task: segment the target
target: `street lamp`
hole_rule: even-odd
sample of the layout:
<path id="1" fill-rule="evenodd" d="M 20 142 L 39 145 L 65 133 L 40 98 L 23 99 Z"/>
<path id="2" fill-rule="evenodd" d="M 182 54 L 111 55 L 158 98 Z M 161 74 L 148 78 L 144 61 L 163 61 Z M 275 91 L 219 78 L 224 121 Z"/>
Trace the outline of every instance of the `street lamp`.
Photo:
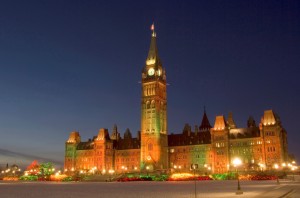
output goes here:
<path id="1" fill-rule="evenodd" d="M 292 180 L 294 181 L 295 180 L 294 175 L 294 173 L 295 167 L 293 167 L 291 168 L 292 174 Z"/>
<path id="2" fill-rule="evenodd" d="M 147 178 L 149 175 L 149 173 L 148 172 L 150 168 L 149 166 L 146 166 L 147 174 Z"/>
<path id="3" fill-rule="evenodd" d="M 242 163 L 241 159 L 237 158 L 236 157 L 233 161 L 234 168 L 235 166 L 236 168 L 237 176 L 238 184 L 236 194 L 238 195 L 243 194 L 243 191 L 241 190 L 240 183 L 239 179 L 238 166 L 242 164 Z"/>
<path id="4" fill-rule="evenodd" d="M 124 174 L 124 172 L 125 166 L 123 166 L 121 167 L 122 171 L 122 174 Z"/>
<path id="5" fill-rule="evenodd" d="M 193 169 L 194 175 L 194 190 L 195 198 L 197 197 L 197 193 L 196 188 L 197 190 L 196 186 L 196 182 L 195 171 L 198 167 L 198 164 L 192 164 L 191 167 L 192 171 Z"/>
<path id="6" fill-rule="evenodd" d="M 277 185 L 281 184 L 279 182 L 279 177 L 278 179 L 279 175 L 278 177 L 278 171 L 279 165 L 277 164 L 275 164 L 274 167 L 276 171 L 277 181 Z"/>
<path id="7" fill-rule="evenodd" d="M 109 181 L 113 181 L 112 180 L 111 178 L 115 171 L 111 169 L 109 170 L 110 178 L 109 176 Z"/>

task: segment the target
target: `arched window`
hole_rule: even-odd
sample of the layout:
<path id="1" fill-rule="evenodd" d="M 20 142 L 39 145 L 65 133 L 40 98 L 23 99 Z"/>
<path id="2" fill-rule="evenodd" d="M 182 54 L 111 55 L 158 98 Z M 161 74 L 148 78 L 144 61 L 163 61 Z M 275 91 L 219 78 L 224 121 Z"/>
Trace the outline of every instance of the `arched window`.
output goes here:
<path id="1" fill-rule="evenodd" d="M 151 102 L 151 108 L 155 108 L 155 101 L 153 99 Z"/>
<path id="2" fill-rule="evenodd" d="M 146 108 L 149 109 L 150 109 L 150 102 L 148 100 L 146 103 Z"/>

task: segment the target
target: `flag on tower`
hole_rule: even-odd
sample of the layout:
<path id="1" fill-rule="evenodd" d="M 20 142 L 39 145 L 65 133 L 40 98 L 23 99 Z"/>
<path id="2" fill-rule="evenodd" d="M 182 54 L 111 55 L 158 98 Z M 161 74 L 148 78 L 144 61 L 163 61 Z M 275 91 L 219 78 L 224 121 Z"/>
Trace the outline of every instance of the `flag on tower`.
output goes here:
<path id="1" fill-rule="evenodd" d="M 151 30 L 154 31 L 154 22 L 151 26 Z"/>

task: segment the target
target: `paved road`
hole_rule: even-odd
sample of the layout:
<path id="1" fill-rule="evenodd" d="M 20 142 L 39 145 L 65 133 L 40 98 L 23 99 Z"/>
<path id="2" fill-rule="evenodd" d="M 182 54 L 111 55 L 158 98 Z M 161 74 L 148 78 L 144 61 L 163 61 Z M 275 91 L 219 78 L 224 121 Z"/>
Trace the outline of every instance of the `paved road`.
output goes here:
<path id="1" fill-rule="evenodd" d="M 55 183 L 57 182 L 0 182 L 0 198 L 34 198 L 38 197 L 49 198 L 117 198 L 152 198 L 156 197 L 167 198 L 194 198 L 194 182 L 190 182 L 124 182 L 126 183 L 115 182 L 108 183 L 86 182 L 82 183 L 78 182 Z M 276 181 L 241 181 L 241 187 L 244 195 L 235 195 L 237 185 L 237 181 L 199 181 L 197 184 L 197 198 L 214 198 L 245 197 L 282 198 L 293 198 L 300 197 L 300 182 L 282 181 L 280 185 L 276 185 Z"/>

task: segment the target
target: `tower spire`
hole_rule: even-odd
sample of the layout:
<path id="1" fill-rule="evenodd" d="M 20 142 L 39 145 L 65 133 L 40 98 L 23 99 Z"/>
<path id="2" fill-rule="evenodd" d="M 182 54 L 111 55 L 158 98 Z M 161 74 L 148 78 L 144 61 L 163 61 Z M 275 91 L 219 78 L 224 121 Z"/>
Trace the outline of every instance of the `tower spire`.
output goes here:
<path id="1" fill-rule="evenodd" d="M 151 26 L 152 33 L 152 37 L 156 37 L 155 29 L 154 22 L 153 22 Z"/>
<path id="2" fill-rule="evenodd" d="M 206 113 L 206 109 L 204 105 L 204 112 L 201 124 L 199 128 L 200 130 L 200 132 L 209 131 L 212 126 L 211 126 Z"/>
<path id="3" fill-rule="evenodd" d="M 160 65 L 160 58 L 159 58 L 157 46 L 156 41 L 156 34 L 155 30 L 154 23 L 152 23 L 151 28 L 150 28 L 152 32 L 151 41 L 149 50 L 148 55 L 146 61 L 146 65 L 149 66 L 151 65 L 156 66 Z"/>

